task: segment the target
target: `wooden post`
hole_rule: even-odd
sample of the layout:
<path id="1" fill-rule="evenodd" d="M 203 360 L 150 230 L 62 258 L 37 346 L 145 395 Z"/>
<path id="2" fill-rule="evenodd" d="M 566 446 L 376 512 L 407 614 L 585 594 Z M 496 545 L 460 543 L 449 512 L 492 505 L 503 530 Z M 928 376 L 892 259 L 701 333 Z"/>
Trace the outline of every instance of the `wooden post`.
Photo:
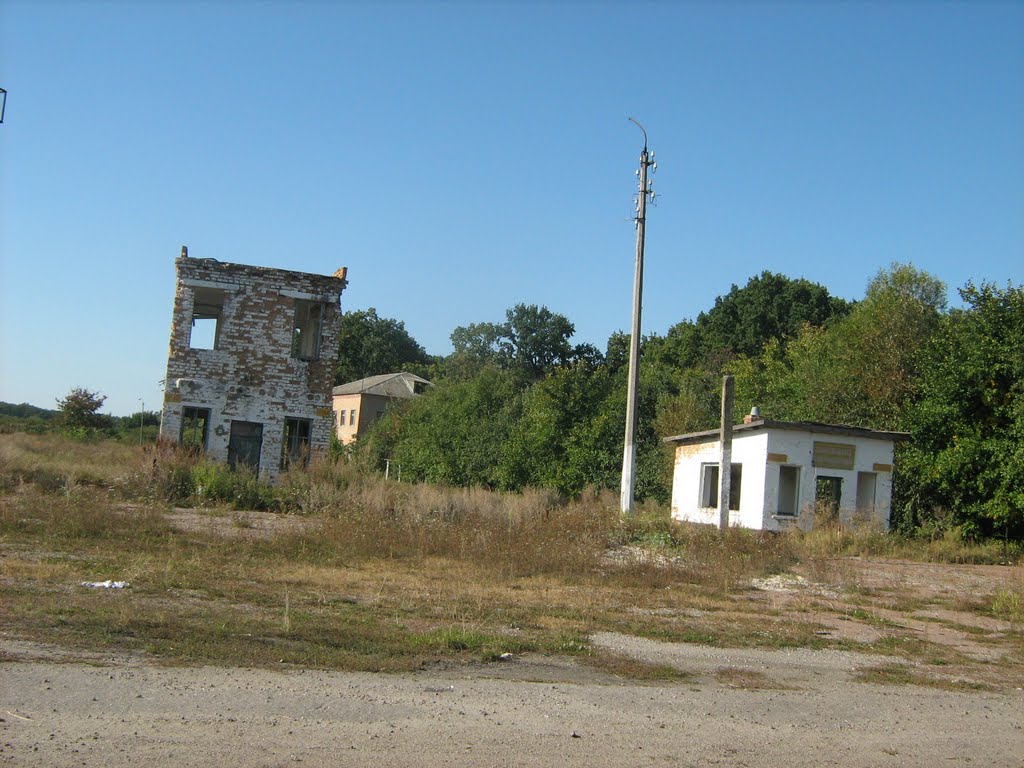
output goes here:
<path id="1" fill-rule="evenodd" d="M 729 526 L 729 502 L 731 490 L 732 415 L 734 403 L 734 377 L 726 374 L 723 378 L 722 386 L 720 436 L 719 491 L 718 498 L 719 526 L 721 531 L 726 531 Z"/>

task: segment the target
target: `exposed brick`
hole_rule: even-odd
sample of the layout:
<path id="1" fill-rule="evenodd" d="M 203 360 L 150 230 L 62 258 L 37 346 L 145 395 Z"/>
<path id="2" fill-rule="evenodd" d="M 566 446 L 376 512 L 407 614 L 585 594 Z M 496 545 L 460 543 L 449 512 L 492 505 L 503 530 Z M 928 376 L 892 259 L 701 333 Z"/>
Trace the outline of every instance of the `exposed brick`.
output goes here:
<path id="1" fill-rule="evenodd" d="M 228 461 L 232 422 L 250 422 L 263 425 L 259 465 L 261 479 L 274 483 L 280 470 L 286 418 L 310 420 L 310 451 L 314 456 L 327 450 L 334 424 L 331 406 L 331 390 L 337 358 L 341 294 L 347 284 L 344 267 L 331 276 L 189 258 L 185 248 L 176 262 L 177 279 L 160 435 L 175 441 L 180 440 L 183 410 L 192 407 L 210 410 L 205 451 L 212 460 Z M 297 306 L 307 303 L 320 308 L 319 354 L 313 359 L 301 359 L 292 355 Z M 222 300 L 214 350 L 190 347 L 197 294 Z"/>

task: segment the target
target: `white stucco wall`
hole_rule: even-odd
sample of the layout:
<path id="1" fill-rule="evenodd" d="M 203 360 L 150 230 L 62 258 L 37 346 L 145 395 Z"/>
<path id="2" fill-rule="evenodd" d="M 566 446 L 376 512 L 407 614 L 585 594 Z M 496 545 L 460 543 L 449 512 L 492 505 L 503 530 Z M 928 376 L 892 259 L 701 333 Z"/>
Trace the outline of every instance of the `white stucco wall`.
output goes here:
<path id="1" fill-rule="evenodd" d="M 709 463 L 718 464 L 720 457 L 720 443 L 716 440 L 708 443 L 677 446 L 673 480 L 672 505 L 672 517 L 680 520 L 718 525 L 718 508 L 703 508 L 699 506 L 702 465 Z M 732 464 L 742 464 L 742 475 L 739 510 L 730 510 L 730 525 L 754 528 L 762 528 L 765 473 L 765 459 L 768 435 L 764 432 L 734 436 L 732 451 Z"/>
<path id="2" fill-rule="evenodd" d="M 892 483 L 893 444 L 891 440 L 851 435 L 768 428 L 734 434 L 732 462 L 743 466 L 739 511 L 730 511 L 730 524 L 756 529 L 778 530 L 797 524 L 809 528 L 813 522 L 813 511 L 817 476 L 839 477 L 842 482 L 839 515 L 843 523 L 851 523 L 858 515 L 856 507 L 858 473 L 872 473 L 875 478 L 874 508 L 870 512 L 874 522 L 888 529 L 890 514 Z M 711 440 L 701 443 L 676 445 L 671 512 L 676 520 L 718 525 L 717 508 L 700 507 L 702 466 L 708 463 L 718 464 L 720 456 L 719 440 Z M 813 466 L 815 441 L 853 446 L 854 457 L 852 470 Z M 778 515 L 780 468 L 784 466 L 798 467 L 799 471 L 798 516 Z"/>
<path id="3" fill-rule="evenodd" d="M 807 519 L 802 522 L 809 526 L 813 513 L 817 476 L 839 477 L 843 480 L 839 514 L 844 523 L 851 523 L 856 515 L 857 475 L 862 472 L 873 473 L 876 479 L 873 519 L 888 529 L 890 516 L 892 485 L 893 443 L 889 440 L 876 439 L 847 435 L 838 435 L 786 430 L 767 430 L 769 436 L 767 455 L 768 459 L 764 490 L 764 528 L 775 530 L 786 526 L 787 519 L 777 520 L 780 466 L 800 466 L 800 476 L 798 508 Z M 813 466 L 813 446 L 815 441 L 841 444 L 854 446 L 854 462 L 852 470 Z M 776 457 L 786 456 L 781 462 Z"/>

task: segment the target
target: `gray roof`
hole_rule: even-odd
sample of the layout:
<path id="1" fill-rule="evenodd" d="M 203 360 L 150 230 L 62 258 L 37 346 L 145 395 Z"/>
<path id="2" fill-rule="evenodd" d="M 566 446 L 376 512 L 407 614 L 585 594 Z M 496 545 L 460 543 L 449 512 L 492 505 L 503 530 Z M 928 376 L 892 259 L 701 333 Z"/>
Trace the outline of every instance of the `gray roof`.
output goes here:
<path id="1" fill-rule="evenodd" d="M 368 377 L 334 387 L 332 391 L 332 395 L 363 394 L 370 394 L 393 398 L 411 398 L 415 396 L 426 386 L 432 384 L 427 380 L 407 372 L 399 372 Z"/>
<path id="2" fill-rule="evenodd" d="M 896 441 L 908 439 L 912 436 L 908 432 L 881 431 L 855 426 L 828 424 L 816 422 L 793 422 L 759 419 L 733 426 L 733 433 L 762 430 L 766 428 L 867 438 Z M 721 432 L 717 429 L 668 437 L 664 438 L 664 442 L 673 442 L 684 444 L 707 442 L 717 440 Z"/>

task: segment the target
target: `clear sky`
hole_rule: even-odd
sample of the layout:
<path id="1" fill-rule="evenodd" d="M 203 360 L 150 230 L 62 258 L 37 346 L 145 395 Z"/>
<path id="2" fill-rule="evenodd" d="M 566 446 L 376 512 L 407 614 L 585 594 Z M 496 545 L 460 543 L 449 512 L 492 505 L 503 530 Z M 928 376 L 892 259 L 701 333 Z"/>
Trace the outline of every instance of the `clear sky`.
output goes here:
<path id="1" fill-rule="evenodd" d="M 644 123 L 659 165 L 648 223 L 644 331 L 659 333 L 713 305 L 714 298 L 765 269 L 822 283 L 838 296 L 860 298 L 870 277 L 893 261 L 910 261 L 957 288 L 968 280 L 1024 283 L 1024 3 L 878 2 L 435 2 L 62 2 L 4 0 L 0 2 L 0 86 L 9 91 L 0 137 L 0 400 L 50 407 L 74 385 L 108 394 L 107 413 L 159 408 L 170 328 L 175 258 L 186 243 L 192 256 L 329 274 L 344 264 L 350 271 L 343 309 L 369 308 L 398 319 L 431 354 L 448 353 L 453 327 L 503 319 L 505 309 L 520 302 L 546 305 L 576 323 L 576 340 L 603 348 L 610 332 L 629 329 L 634 258 L 633 192 L 642 136 L 628 115 Z"/>

